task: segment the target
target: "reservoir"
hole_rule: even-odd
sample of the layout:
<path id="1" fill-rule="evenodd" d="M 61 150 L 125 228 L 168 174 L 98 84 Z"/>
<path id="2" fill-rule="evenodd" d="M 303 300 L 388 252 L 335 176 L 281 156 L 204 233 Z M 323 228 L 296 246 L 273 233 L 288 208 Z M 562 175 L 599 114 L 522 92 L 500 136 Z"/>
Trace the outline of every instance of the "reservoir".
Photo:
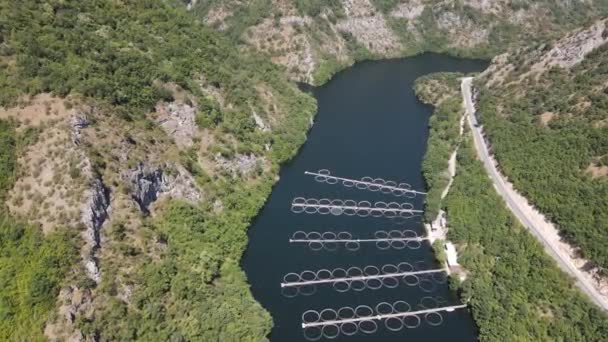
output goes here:
<path id="1" fill-rule="evenodd" d="M 341 183 L 318 182 L 304 171 L 328 170 L 335 176 L 354 179 L 369 177 L 410 184 L 413 190 L 426 191 L 420 168 L 428 137 L 428 120 L 433 108 L 418 101 L 413 90 L 414 80 L 426 74 L 445 71 L 478 72 L 487 66 L 487 62 L 455 58 L 429 53 L 409 58 L 362 62 L 337 74 L 326 84 L 312 91 L 318 102 L 318 112 L 307 140 L 295 158 L 281 169 L 280 179 L 267 202 L 249 230 L 249 246 L 242 262 L 254 296 L 272 315 L 275 324 L 269 339 L 274 342 L 293 342 L 313 339 L 343 341 L 476 341 L 476 326 L 466 308 L 431 316 L 429 324 L 422 315 L 420 323 L 413 319 L 407 322 L 413 328 L 407 328 L 396 320 L 389 322 L 387 327 L 384 320 L 377 320 L 360 328 L 344 327 L 345 331 L 338 333 L 334 327 L 327 328 L 323 337 L 315 328 L 304 334 L 302 314 L 311 309 L 308 319 L 325 309 L 324 315 L 331 318 L 343 307 L 367 306 L 375 310 L 378 303 L 386 302 L 392 304 L 400 300 L 400 307 L 410 306 L 412 311 L 434 307 L 460 304 L 455 294 L 450 292 L 442 273 L 421 275 L 408 284 L 400 277 L 382 282 L 326 284 L 281 289 L 281 283 L 299 279 L 292 275 L 284 279 L 287 274 L 308 271 L 343 269 L 373 265 L 380 271 L 385 264 L 412 266 L 417 270 L 437 269 L 429 242 L 385 249 L 373 242 L 352 244 L 347 249 L 344 243 L 325 244 L 319 251 L 318 245 L 288 242 L 296 232 L 346 232 L 354 239 L 374 238 L 377 231 L 408 230 L 420 236 L 425 236 L 421 216 L 400 220 L 384 217 L 294 213 L 292 207 L 293 198 L 365 201 L 411 203 L 415 209 L 423 210 L 424 196 L 418 195 L 413 198 L 345 186 Z M 380 311 L 390 310 L 390 306 L 380 305 Z M 377 273 L 375 268 L 367 268 L 369 274 Z M 392 273 L 392 267 L 388 266 L 385 273 Z M 321 278 L 328 277 L 328 273 L 320 273 Z M 348 317 L 348 309 L 340 312 Z M 302 277 L 308 280 L 308 272 Z"/>

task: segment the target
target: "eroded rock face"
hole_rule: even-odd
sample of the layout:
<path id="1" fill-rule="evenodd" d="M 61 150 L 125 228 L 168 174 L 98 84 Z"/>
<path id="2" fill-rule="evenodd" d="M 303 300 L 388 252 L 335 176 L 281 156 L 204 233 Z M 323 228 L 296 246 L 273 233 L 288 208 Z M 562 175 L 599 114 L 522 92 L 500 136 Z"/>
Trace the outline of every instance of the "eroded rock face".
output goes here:
<path id="1" fill-rule="evenodd" d="M 90 123 L 86 115 L 76 115 L 71 117 L 72 135 L 72 140 L 75 145 L 80 145 L 81 139 L 81 130 L 89 126 L 91 124 Z"/>
<path id="2" fill-rule="evenodd" d="M 448 34 L 451 38 L 450 46 L 457 47 L 473 47 L 488 41 L 489 32 L 487 28 L 479 27 L 475 22 L 468 18 L 458 14 L 450 12 L 445 12 L 440 15 L 437 21 L 438 27 Z"/>
<path id="3" fill-rule="evenodd" d="M 588 54 L 605 44 L 608 44 L 608 19 L 603 19 L 595 22 L 590 26 L 572 33 L 565 37 L 555 41 L 551 44 L 545 44 L 540 46 L 535 49 L 527 51 L 514 51 L 510 53 L 505 53 L 494 57 L 489 67 L 481 74 L 480 78 L 486 78 L 486 87 L 491 87 L 502 83 L 510 77 L 517 76 L 516 82 L 520 82 L 535 75 L 537 76 L 548 71 L 553 67 L 558 67 L 566 69 L 571 68 L 582 62 Z M 526 62 L 528 72 L 519 73 L 516 67 L 516 63 L 510 62 L 510 56 L 515 56 L 519 54 Z"/>
<path id="4" fill-rule="evenodd" d="M 257 167 L 261 167 L 264 163 L 264 157 L 258 157 L 252 154 L 246 155 L 237 155 L 232 159 L 225 158 L 219 154 L 215 155 L 215 160 L 219 168 L 223 169 L 228 171 L 234 175 L 245 175 L 249 174 L 254 171 Z"/>
<path id="5" fill-rule="evenodd" d="M 297 80 L 304 82 L 313 83 L 313 73 L 316 66 L 313 49 L 310 41 L 304 31 L 310 24 L 312 20 L 308 17 L 304 17 L 290 16 L 282 19 L 277 23 L 271 19 L 266 19 L 259 24 L 249 29 L 245 37 L 246 41 L 258 50 L 270 54 L 273 62 L 285 66 L 290 74 L 294 75 Z"/>
<path id="6" fill-rule="evenodd" d="M 86 226 L 85 235 L 85 239 L 87 247 L 83 249 L 83 257 L 87 273 L 90 278 L 97 282 L 101 281 L 101 276 L 96 258 L 96 253 L 101 245 L 101 229 L 109 214 L 110 198 L 110 191 L 99 178 L 95 178 L 86 193 L 86 199 L 81 209 L 81 222 Z"/>
<path id="7" fill-rule="evenodd" d="M 162 102 L 156 106 L 156 110 L 159 115 L 156 121 L 163 129 L 167 134 L 173 138 L 177 145 L 189 147 L 193 145 L 193 137 L 197 129 L 195 119 L 196 115 L 196 111 L 193 106 L 186 104 L 180 104 L 173 102 L 167 103 Z"/>
<path id="8" fill-rule="evenodd" d="M 252 114 L 255 122 L 259 129 L 260 128 L 263 132 L 267 132 L 271 130 L 270 129 L 269 127 L 259 115 L 254 111 Z"/>
<path id="9" fill-rule="evenodd" d="M 198 0 L 189 0 L 188 4 L 187 5 L 187 10 L 190 10 L 197 4 Z"/>
<path id="10" fill-rule="evenodd" d="M 163 194 L 169 195 L 173 198 L 179 198 L 194 203 L 202 200 L 203 196 L 191 174 L 184 168 L 180 165 L 177 165 L 173 173 L 164 175 L 165 182 L 164 183 Z"/>
<path id="11" fill-rule="evenodd" d="M 196 202 L 201 200 L 202 196 L 195 183 L 192 177 L 183 167 L 179 166 L 170 173 L 165 172 L 161 167 L 144 165 L 143 163 L 139 163 L 135 168 L 123 173 L 123 179 L 128 182 L 131 188 L 131 197 L 136 202 L 143 213 L 149 213 L 149 207 L 154 202 L 163 194 L 169 195 L 175 198 L 180 198 L 192 202 Z"/>
<path id="12" fill-rule="evenodd" d="M 346 14 L 346 18 L 338 22 L 336 26 L 339 31 L 349 32 L 361 44 L 365 46 L 368 50 L 381 55 L 391 56 L 396 54 L 402 48 L 399 38 L 389 27 L 384 16 L 376 10 L 372 3 L 368 0 L 343 0 L 343 7 Z"/>
<path id="13" fill-rule="evenodd" d="M 556 65 L 565 68 L 570 68 L 584 60 L 586 55 L 602 45 L 608 42 L 608 30 L 607 26 L 608 20 L 602 20 L 597 22 L 590 27 L 579 31 L 569 36 L 558 41 L 553 48 L 542 57 L 540 63 L 550 66 Z"/>
<path id="14" fill-rule="evenodd" d="M 424 12 L 425 6 L 422 0 L 413 0 L 397 5 L 390 15 L 397 18 L 404 18 L 410 20 L 414 20 L 420 16 Z"/>
<path id="15" fill-rule="evenodd" d="M 149 213 L 149 208 L 150 204 L 156 201 L 163 187 L 163 173 L 161 169 L 147 167 L 141 163 L 136 166 L 136 168 L 126 172 L 125 172 L 124 176 L 131 186 L 131 195 L 134 201 L 138 204 L 141 211 L 145 213 Z"/>

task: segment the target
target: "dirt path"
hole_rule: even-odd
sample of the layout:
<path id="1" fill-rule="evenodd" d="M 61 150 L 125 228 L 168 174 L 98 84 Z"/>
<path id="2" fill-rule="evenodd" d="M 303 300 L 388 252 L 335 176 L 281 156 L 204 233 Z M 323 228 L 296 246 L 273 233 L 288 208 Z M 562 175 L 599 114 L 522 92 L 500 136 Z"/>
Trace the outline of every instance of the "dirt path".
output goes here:
<path id="1" fill-rule="evenodd" d="M 608 312 L 608 298 L 606 292 L 602 293 L 601 285 L 594 277 L 593 272 L 585 272 L 580 269 L 588 260 L 575 257 L 571 246 L 561 240 L 557 228 L 550 222 L 528 202 L 526 198 L 517 193 L 514 188 L 498 170 L 496 162 L 490 154 L 482 133 L 482 129 L 478 124 L 471 92 L 472 77 L 462 79 L 461 88 L 469 126 L 473 134 L 476 151 L 497 191 L 505 201 L 507 206 L 518 219 L 541 243 L 547 252 L 557 263 L 561 269 L 576 279 L 576 285 L 595 303 Z"/>

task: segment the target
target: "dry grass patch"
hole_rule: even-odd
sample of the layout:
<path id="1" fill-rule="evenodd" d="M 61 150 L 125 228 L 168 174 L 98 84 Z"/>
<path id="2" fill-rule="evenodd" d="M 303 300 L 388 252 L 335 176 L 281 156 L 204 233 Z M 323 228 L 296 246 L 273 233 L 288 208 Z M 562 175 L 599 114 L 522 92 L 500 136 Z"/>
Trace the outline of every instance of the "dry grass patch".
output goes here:
<path id="1" fill-rule="evenodd" d="M 29 98 L 25 97 L 19 100 L 20 106 L 9 108 L 0 107 L 0 119 L 7 119 L 12 118 L 25 125 L 33 125 L 37 126 L 43 123 L 47 123 L 59 119 L 63 119 L 75 114 L 76 111 L 68 99 L 64 99 L 55 97 L 48 93 L 43 93 Z"/>
<path id="2" fill-rule="evenodd" d="M 594 163 L 592 163 L 585 169 L 585 173 L 589 174 L 593 179 L 603 178 L 608 176 L 608 166 L 604 166 L 598 165 Z"/>
<path id="3" fill-rule="evenodd" d="M 284 18 L 278 23 L 271 19 L 267 19 L 258 25 L 250 28 L 245 34 L 246 41 L 257 50 L 266 53 L 271 56 L 271 60 L 275 63 L 285 66 L 293 76 L 303 76 L 302 81 L 311 81 L 315 65 L 312 46 L 305 32 L 306 27 L 311 24 L 311 19 L 307 17 L 292 17 L 288 18 Z"/>
<path id="4" fill-rule="evenodd" d="M 90 165 L 84 153 L 78 149 L 71 140 L 69 123 L 65 120 L 49 127 L 41 133 L 37 142 L 28 148 L 18 161 L 19 165 L 19 177 L 9 195 L 7 203 L 10 211 L 40 225 L 45 233 L 51 231 L 54 225 L 77 225 L 80 218 L 80 207 L 83 193 L 90 180 Z"/>
<path id="5" fill-rule="evenodd" d="M 552 112 L 545 112 L 539 116 L 539 120 L 540 124 L 544 127 L 547 127 L 550 121 L 555 118 L 556 114 Z"/>

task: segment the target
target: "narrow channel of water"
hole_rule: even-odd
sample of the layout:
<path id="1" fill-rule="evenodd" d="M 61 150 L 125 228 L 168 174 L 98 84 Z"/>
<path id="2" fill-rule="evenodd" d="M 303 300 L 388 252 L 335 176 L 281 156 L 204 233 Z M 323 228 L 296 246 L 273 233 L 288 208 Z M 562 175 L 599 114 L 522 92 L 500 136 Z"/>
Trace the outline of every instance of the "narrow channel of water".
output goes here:
<path id="1" fill-rule="evenodd" d="M 283 295 L 280 285 L 286 273 L 373 265 L 424 262 L 430 267 L 436 268 L 432 251 L 427 242 L 420 249 L 380 250 L 373 244 L 362 244 L 358 251 L 348 251 L 340 245 L 336 251 L 314 251 L 304 245 L 291 245 L 288 241 L 295 231 L 347 231 L 357 238 L 371 238 L 376 230 L 410 229 L 424 236 L 421 218 L 416 217 L 398 225 L 391 219 L 370 217 L 296 214 L 291 211 L 291 202 L 296 197 L 398 202 L 411 202 L 416 209 L 423 209 L 423 198 L 419 196 L 412 200 L 374 192 L 316 182 L 313 177 L 305 175 L 303 171 L 331 170 L 333 175 L 358 179 L 365 176 L 409 183 L 415 189 L 424 191 L 424 182 L 421 173 L 421 162 L 425 152 L 428 133 L 428 120 L 432 109 L 417 100 L 412 89 L 414 80 L 425 74 L 443 71 L 473 72 L 483 70 L 488 63 L 429 53 L 409 58 L 360 63 L 338 74 L 327 84 L 314 90 L 319 107 L 315 123 L 304 146 L 294 160 L 282 169 L 279 181 L 266 204 L 249 231 L 250 243 L 243 262 L 255 298 L 272 314 L 275 325 L 270 337 L 271 341 L 284 342 L 306 341 L 301 326 L 303 313 L 308 310 L 338 309 L 344 306 L 368 305 L 373 308 L 380 302 L 406 301 L 414 308 L 425 297 L 441 297 L 447 301 L 444 305 L 458 304 L 457 299 L 449 292 L 447 284 L 425 282 L 423 286 L 408 286 L 401 281 L 396 288 L 383 287 L 376 290 L 338 292 L 330 285 L 318 285 L 314 295 L 288 298 Z M 378 321 L 378 331 L 372 334 L 358 333 L 352 336 L 339 335 L 335 340 L 340 341 L 452 341 L 476 341 L 476 330 L 470 314 L 464 309 L 442 314 L 443 322 L 435 327 L 424 322 L 417 328 L 393 332 Z"/>

